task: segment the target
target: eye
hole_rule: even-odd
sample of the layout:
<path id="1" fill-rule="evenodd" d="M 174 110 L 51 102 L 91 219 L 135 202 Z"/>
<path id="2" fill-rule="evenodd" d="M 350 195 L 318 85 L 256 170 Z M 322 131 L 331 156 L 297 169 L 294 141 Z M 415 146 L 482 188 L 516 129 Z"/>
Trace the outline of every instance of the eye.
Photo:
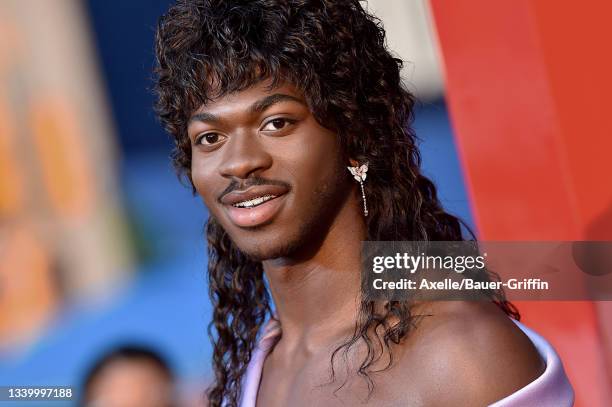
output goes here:
<path id="1" fill-rule="evenodd" d="M 276 118 L 266 123 L 266 124 L 262 129 L 262 131 L 276 131 L 284 129 L 288 125 L 294 123 L 294 121 L 284 118 Z"/>
<path id="2" fill-rule="evenodd" d="M 200 136 L 196 139 L 196 144 L 205 145 L 203 146 L 208 146 L 216 144 L 222 140 L 224 136 L 221 135 L 217 133 L 207 133 Z"/>

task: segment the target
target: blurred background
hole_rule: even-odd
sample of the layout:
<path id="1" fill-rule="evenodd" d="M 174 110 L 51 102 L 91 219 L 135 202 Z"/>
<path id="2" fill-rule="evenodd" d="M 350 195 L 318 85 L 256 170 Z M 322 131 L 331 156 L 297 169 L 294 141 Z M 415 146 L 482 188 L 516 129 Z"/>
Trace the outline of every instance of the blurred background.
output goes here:
<path id="1" fill-rule="evenodd" d="M 152 70 L 154 61 L 153 38 L 157 18 L 167 10 L 171 0 L 108 1 L 104 0 L 0 0 L 0 385 L 60 385 L 80 387 L 89 368 L 104 353 L 128 342 L 154 348 L 167 359 L 178 378 L 179 392 L 186 405 L 197 406 L 210 377 L 211 346 L 206 331 L 211 313 L 205 274 L 207 261 L 203 233 L 208 211 L 176 177 L 169 158 L 171 142 L 153 115 Z M 367 7 L 384 20 L 390 48 L 406 62 L 403 74 L 408 87 L 420 97 L 415 126 L 421 141 L 424 171 L 438 185 L 444 207 L 481 232 L 489 230 L 478 180 L 469 177 L 470 144 L 461 135 L 461 88 L 449 96 L 448 91 L 457 89 L 457 60 L 449 50 L 465 49 L 453 43 L 449 20 L 444 18 L 452 9 L 448 2 L 433 0 L 435 15 L 426 0 L 369 0 Z M 575 341 L 561 321 L 552 344 Z M 438 46 L 433 16 L 446 39 L 447 48 Z M 455 103 L 453 132 L 445 100 Z M 589 330 L 586 340 L 598 354 L 600 345 Z M 570 367 L 571 379 L 591 367 Z M 598 393 L 595 405 L 606 396 Z M 447 67 L 440 62 L 444 51 Z"/>

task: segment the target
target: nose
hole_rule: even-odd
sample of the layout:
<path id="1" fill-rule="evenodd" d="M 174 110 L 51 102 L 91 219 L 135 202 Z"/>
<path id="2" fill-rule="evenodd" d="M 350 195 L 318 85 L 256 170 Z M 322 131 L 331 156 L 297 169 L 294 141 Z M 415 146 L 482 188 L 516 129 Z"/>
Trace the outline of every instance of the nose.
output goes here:
<path id="1" fill-rule="evenodd" d="M 260 172 L 268 168 L 272 165 L 272 157 L 266 150 L 258 136 L 249 132 L 245 132 L 232 136 L 226 143 L 222 159 L 222 163 L 219 167 L 219 171 L 222 176 L 228 178 L 235 178 L 246 179 L 252 174 Z"/>

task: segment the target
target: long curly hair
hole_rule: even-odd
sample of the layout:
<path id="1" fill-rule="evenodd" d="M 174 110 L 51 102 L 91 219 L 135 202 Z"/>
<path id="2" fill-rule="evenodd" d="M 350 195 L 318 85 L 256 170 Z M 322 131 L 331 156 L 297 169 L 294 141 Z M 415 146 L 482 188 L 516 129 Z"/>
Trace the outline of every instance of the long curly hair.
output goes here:
<path id="1" fill-rule="evenodd" d="M 433 183 L 420 172 L 421 163 L 416 136 L 411 127 L 415 98 L 402 84 L 400 76 L 402 61 L 392 56 L 385 46 L 385 32 L 379 19 L 366 12 L 358 0 L 179 0 L 159 20 L 156 35 L 156 72 L 157 114 L 175 142 L 173 160 L 178 170 L 191 184 L 191 147 L 186 132 L 188 118 L 199 106 L 217 97 L 247 88 L 265 79 L 272 79 L 272 86 L 286 80 L 302 92 L 314 116 L 319 123 L 337 134 L 347 156 L 370 164 L 366 192 L 370 212 L 366 220 L 368 241 L 463 241 L 461 220 L 443 210 Z M 209 255 L 209 289 L 214 308 L 209 334 L 214 344 L 213 364 L 215 379 L 208 391 L 210 406 L 237 406 L 242 378 L 255 346 L 260 326 L 271 316 L 270 297 L 266 287 L 261 263 L 251 261 L 236 247 L 222 227 L 211 216 L 207 228 Z M 399 343 L 408 333 L 414 318 L 407 301 L 392 301 L 381 306 L 363 298 L 353 336 L 332 355 L 332 376 L 334 357 L 340 349 L 346 349 L 362 339 L 369 351 L 358 372 L 372 384 L 367 373 L 375 360 L 377 346 L 384 345 L 391 355 L 391 343 Z M 508 314 L 518 319 L 518 312 L 499 292 L 491 299 Z M 384 336 L 371 338 L 380 326 L 384 329 Z"/>

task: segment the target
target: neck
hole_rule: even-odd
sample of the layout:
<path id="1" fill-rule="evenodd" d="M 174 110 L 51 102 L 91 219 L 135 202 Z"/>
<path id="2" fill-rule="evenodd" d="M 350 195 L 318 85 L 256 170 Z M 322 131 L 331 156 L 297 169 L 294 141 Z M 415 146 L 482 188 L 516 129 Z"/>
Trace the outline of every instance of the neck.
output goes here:
<path id="1" fill-rule="evenodd" d="M 291 258 L 281 258 L 263 261 L 263 265 L 281 324 L 283 333 L 283 342 L 290 348 L 300 348 L 308 350 L 327 346 L 353 332 L 359 304 L 361 278 L 361 243 L 366 237 L 366 229 L 361 208 L 356 200 L 348 200 L 352 202 L 339 211 L 318 250 L 304 258 L 297 255 Z"/>

